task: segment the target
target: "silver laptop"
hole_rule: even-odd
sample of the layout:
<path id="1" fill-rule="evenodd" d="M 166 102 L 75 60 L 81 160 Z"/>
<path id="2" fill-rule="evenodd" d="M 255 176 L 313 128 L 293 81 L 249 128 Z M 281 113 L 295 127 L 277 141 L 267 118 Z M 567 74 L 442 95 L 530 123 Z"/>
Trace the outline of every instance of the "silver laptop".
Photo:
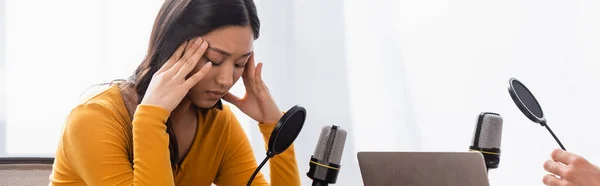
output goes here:
<path id="1" fill-rule="evenodd" d="M 364 185 L 367 186 L 393 186 L 397 185 L 406 186 L 489 186 L 485 164 L 483 157 L 480 152 L 359 152 L 357 154 Z"/>

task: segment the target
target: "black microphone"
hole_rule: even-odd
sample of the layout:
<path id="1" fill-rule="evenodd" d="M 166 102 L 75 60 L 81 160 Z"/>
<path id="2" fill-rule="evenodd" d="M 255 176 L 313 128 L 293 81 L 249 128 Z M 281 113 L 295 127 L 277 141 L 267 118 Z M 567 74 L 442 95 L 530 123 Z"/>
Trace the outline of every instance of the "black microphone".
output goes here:
<path id="1" fill-rule="evenodd" d="M 502 128 L 503 120 L 501 116 L 496 113 L 487 112 L 482 112 L 478 117 L 476 127 L 473 138 L 472 143 L 470 147 L 470 151 L 476 151 L 481 153 L 484 157 L 486 168 L 489 172 L 489 169 L 494 169 L 498 168 L 500 161 L 500 151 L 502 132 Z"/>
<path id="2" fill-rule="evenodd" d="M 335 125 L 331 126 L 325 126 L 322 130 L 314 153 L 311 157 L 310 164 L 310 168 L 307 176 L 313 180 L 312 186 L 325 186 L 336 183 L 337 178 L 341 167 L 340 164 L 347 134 L 345 130 Z"/>

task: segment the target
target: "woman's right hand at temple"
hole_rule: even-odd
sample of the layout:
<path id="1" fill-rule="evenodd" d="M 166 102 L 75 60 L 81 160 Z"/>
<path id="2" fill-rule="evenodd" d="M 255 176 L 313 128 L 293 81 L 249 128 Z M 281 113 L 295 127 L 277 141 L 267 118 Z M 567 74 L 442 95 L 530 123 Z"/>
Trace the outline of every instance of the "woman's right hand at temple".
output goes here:
<path id="1" fill-rule="evenodd" d="M 158 106 L 170 112 L 172 112 L 192 87 L 205 76 L 213 64 L 209 62 L 204 65 L 201 70 L 186 79 L 204 54 L 209 44 L 199 37 L 186 42 L 185 42 L 179 47 L 165 64 L 154 74 L 143 99 L 142 98 L 141 104 L 145 104 Z"/>

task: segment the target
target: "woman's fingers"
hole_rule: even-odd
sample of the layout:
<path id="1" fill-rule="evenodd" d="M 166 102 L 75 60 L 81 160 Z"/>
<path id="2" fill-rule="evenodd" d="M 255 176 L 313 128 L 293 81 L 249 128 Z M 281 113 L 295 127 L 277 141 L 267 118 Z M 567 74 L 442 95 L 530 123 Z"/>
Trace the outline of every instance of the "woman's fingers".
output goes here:
<path id="1" fill-rule="evenodd" d="M 161 73 L 171 68 L 181 57 L 187 46 L 188 42 L 187 40 L 186 42 L 182 43 L 173 54 L 165 64 L 161 67 L 157 73 Z"/>
<path id="2" fill-rule="evenodd" d="M 239 102 L 240 104 L 241 98 L 238 97 L 234 95 L 230 92 L 227 93 L 227 94 L 223 96 L 223 99 L 228 102 L 232 103 L 232 104 L 237 106 L 240 107 Z"/>
<path id="3" fill-rule="evenodd" d="M 267 91 L 266 85 L 265 85 L 263 80 L 262 79 L 262 73 L 263 63 L 259 63 L 256 68 L 254 82 L 255 87 L 255 91 L 258 95 L 259 94 L 263 92 Z"/>
<path id="4" fill-rule="evenodd" d="M 208 73 L 212 66 L 212 64 L 211 62 L 207 62 L 200 70 L 193 75 L 188 78 L 184 83 L 184 87 L 188 89 L 188 90 L 190 89 L 198 82 Z"/>
<path id="5" fill-rule="evenodd" d="M 253 52 L 249 58 L 249 60 L 246 65 L 244 71 L 242 75 L 242 79 L 245 87 L 247 91 L 254 91 L 255 83 L 255 69 L 254 54 Z"/>
<path id="6" fill-rule="evenodd" d="M 200 37 L 199 37 L 189 42 L 192 42 L 188 49 L 186 49 L 184 54 L 181 58 L 180 61 L 184 62 L 186 61 L 193 56 L 198 48 L 200 48 L 201 44 L 203 43 L 203 39 Z"/>
<path id="7" fill-rule="evenodd" d="M 205 52 L 208 46 L 208 43 L 204 42 L 203 43 L 194 53 L 191 58 L 184 62 L 180 62 L 183 63 L 178 70 L 177 74 L 173 78 L 180 79 L 185 79 L 196 66 L 199 61 L 201 56 L 204 55 Z"/>
<path id="8" fill-rule="evenodd" d="M 199 49 L 202 43 L 202 39 L 200 38 L 196 38 L 188 44 L 188 46 L 185 50 L 183 56 L 177 61 L 175 63 L 170 69 L 168 69 L 166 73 L 170 75 L 174 75 L 177 74 L 184 64 L 186 64 L 189 60 L 189 58 L 196 53 L 197 49 Z"/>
<path id="9" fill-rule="evenodd" d="M 544 176 L 542 181 L 543 181 L 544 184 L 548 186 L 558 186 L 565 185 L 565 181 L 558 178 L 554 175 L 550 174 L 548 174 Z"/>
<path id="10" fill-rule="evenodd" d="M 568 169 L 567 166 L 561 163 L 557 162 L 553 160 L 547 160 L 544 164 L 544 169 L 547 171 L 556 175 L 564 175 L 564 172 Z"/>

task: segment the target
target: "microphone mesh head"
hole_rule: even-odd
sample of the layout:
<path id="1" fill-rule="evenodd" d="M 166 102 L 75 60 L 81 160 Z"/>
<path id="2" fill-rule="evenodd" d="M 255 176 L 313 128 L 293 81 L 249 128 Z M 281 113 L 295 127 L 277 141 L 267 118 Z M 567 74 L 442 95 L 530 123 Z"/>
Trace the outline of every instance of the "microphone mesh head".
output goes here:
<path id="1" fill-rule="evenodd" d="M 346 139 L 347 133 L 344 129 L 338 127 L 333 144 L 331 149 L 329 162 L 332 163 L 340 165 Z"/>
<path id="2" fill-rule="evenodd" d="M 321 160 L 324 158 L 326 143 L 327 145 L 327 141 L 331 132 L 331 126 L 327 126 L 323 127 L 317 143 L 317 147 L 315 149 L 314 155 L 313 153 L 314 158 Z"/>
<path id="3" fill-rule="evenodd" d="M 485 113 L 479 122 L 480 116 L 478 119 L 476 128 L 472 143 L 474 147 L 485 148 L 496 148 L 500 149 L 501 145 L 502 129 L 503 120 L 501 116 L 496 114 L 488 113 Z M 474 140 L 479 132 L 478 143 Z"/>
<path id="4" fill-rule="evenodd" d="M 339 127 L 336 129 L 335 136 L 331 133 L 332 131 L 332 126 L 325 126 L 322 130 L 318 141 L 317 146 L 313 155 L 315 159 L 322 160 L 327 161 L 327 163 L 332 163 L 340 165 L 346 139 L 347 133 L 345 130 Z M 324 160 L 325 156 L 327 152 L 327 143 L 333 136 L 333 142 L 330 148 L 329 155 L 329 160 Z"/>

